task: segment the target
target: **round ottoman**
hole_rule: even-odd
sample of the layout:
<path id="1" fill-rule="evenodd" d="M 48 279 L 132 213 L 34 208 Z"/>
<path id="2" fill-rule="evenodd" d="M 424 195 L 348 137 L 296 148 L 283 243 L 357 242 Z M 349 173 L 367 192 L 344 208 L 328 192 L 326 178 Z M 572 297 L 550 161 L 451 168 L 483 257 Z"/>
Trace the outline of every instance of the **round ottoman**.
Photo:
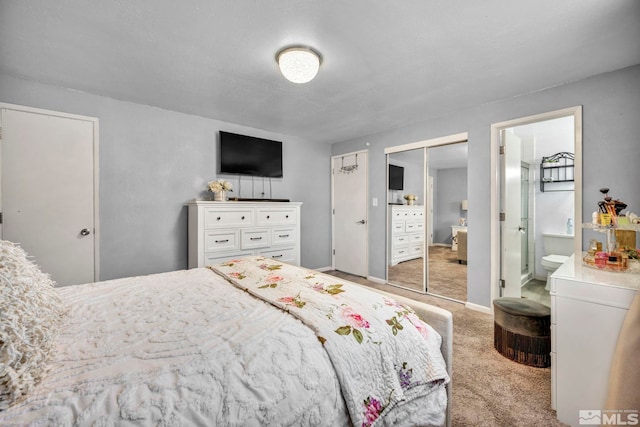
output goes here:
<path id="1" fill-rule="evenodd" d="M 504 297 L 493 300 L 494 314 L 494 347 L 502 355 L 518 363 L 536 367 L 547 367 L 551 366 L 550 308 L 537 302 L 521 298 Z"/>

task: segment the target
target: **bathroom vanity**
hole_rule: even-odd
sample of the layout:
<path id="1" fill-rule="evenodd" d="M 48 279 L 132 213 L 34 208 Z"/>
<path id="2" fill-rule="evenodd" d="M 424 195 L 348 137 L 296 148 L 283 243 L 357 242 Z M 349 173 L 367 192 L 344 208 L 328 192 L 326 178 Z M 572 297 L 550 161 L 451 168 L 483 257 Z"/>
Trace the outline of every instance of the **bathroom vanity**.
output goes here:
<path id="1" fill-rule="evenodd" d="M 640 274 L 611 272 L 594 269 L 582 264 L 582 255 L 576 257 L 575 253 L 559 268 L 550 276 L 551 314 L 551 405 L 557 412 L 557 420 L 572 426 L 579 426 L 579 410 L 603 410 L 607 394 L 609 373 L 620 330 L 631 303 L 640 287 Z"/>

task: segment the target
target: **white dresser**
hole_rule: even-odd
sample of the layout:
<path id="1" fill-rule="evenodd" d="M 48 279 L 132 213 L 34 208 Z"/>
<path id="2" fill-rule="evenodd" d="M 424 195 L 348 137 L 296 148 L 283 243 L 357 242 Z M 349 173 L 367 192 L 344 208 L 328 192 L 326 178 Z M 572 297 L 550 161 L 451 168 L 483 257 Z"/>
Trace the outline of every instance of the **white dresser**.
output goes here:
<path id="1" fill-rule="evenodd" d="M 424 206 L 394 205 L 390 205 L 389 208 L 390 230 L 391 230 L 389 241 L 389 265 L 395 265 L 400 262 L 423 257 L 424 253 L 425 225 L 425 213 Z"/>
<path id="2" fill-rule="evenodd" d="M 303 203 L 281 202 L 232 202 L 194 201 L 188 203 L 188 260 L 189 268 L 201 267 L 226 261 L 240 256 L 251 255 L 262 255 L 300 266 L 300 208 Z"/>
<path id="3" fill-rule="evenodd" d="M 551 407 L 557 411 L 557 420 L 572 426 L 579 426 L 579 411 L 600 410 L 604 409 L 608 387 L 608 377 L 619 333 L 630 305 L 640 285 L 640 275 L 636 274 L 603 271 L 583 266 L 581 259 L 572 255 L 561 267 L 552 274 L 550 282 L 551 306 Z"/>

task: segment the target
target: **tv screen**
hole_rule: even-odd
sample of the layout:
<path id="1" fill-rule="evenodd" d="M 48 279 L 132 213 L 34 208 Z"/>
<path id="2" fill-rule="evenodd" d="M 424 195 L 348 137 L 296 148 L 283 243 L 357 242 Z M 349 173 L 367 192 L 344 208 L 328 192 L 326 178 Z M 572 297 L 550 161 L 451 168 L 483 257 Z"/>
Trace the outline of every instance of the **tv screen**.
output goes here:
<path id="1" fill-rule="evenodd" d="M 220 173 L 236 174 L 266 177 L 283 177 L 282 158 L 282 142 L 270 140 L 227 132 L 220 131 Z"/>
<path id="2" fill-rule="evenodd" d="M 389 190 L 403 190 L 404 178 L 404 168 L 400 166 L 389 164 Z"/>

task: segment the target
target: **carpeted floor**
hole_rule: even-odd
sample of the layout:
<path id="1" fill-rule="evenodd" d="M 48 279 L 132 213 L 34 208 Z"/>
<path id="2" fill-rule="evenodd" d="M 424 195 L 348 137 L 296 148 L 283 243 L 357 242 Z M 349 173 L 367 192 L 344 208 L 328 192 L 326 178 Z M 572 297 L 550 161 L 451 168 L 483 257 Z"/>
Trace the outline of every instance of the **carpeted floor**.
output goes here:
<path id="1" fill-rule="evenodd" d="M 458 263 L 457 251 L 452 251 L 450 247 L 440 246 L 431 246 L 428 251 L 429 255 L 428 276 L 427 291 L 432 294 L 443 296 L 464 302 L 467 300 L 467 265 Z M 388 272 L 388 282 L 423 292 L 423 259 L 419 258 L 390 266 Z"/>
<path id="2" fill-rule="evenodd" d="M 493 316 L 466 308 L 461 304 L 443 299 L 369 281 L 360 277 L 337 272 L 331 270 L 330 274 L 390 292 L 395 293 L 446 309 L 453 313 L 454 334 L 453 339 L 453 360 L 452 409 L 453 426 L 520 426 L 524 427 L 553 426 L 564 426 L 557 421 L 555 413 L 550 407 L 550 368 L 535 368 L 519 364 L 503 357 L 493 347 Z"/>

